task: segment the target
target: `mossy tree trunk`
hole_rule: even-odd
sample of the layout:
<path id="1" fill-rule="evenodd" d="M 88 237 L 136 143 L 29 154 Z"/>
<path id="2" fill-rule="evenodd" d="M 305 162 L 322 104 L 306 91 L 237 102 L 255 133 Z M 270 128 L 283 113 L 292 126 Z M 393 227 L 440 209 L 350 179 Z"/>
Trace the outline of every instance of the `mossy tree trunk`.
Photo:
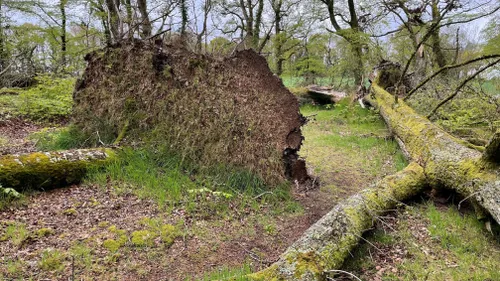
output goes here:
<path id="1" fill-rule="evenodd" d="M 379 109 L 381 115 L 400 144 L 411 160 L 420 164 L 424 169 L 425 174 L 431 185 L 435 188 L 444 188 L 454 190 L 463 196 L 471 200 L 479 214 L 486 211 L 500 224 L 500 170 L 498 164 L 487 160 L 493 158 L 487 154 L 483 156 L 481 152 L 472 145 L 453 136 L 431 122 L 426 118 L 421 116 L 403 102 L 396 102 L 394 97 L 378 86 L 372 85 L 373 94 L 366 99 Z M 491 146 L 486 152 L 491 154 L 490 150 L 495 150 L 495 137 Z"/>
<path id="2" fill-rule="evenodd" d="M 352 250 L 359 242 L 363 233 L 372 227 L 374 218 L 384 212 L 395 207 L 400 202 L 408 199 L 421 193 L 427 184 L 422 167 L 413 162 L 405 169 L 393 175 L 386 177 L 370 188 L 366 189 L 337 205 L 327 214 L 307 230 L 304 235 L 283 253 L 278 261 L 267 269 L 248 276 L 252 280 L 325 280 L 328 270 L 339 268 Z"/>
<path id="3" fill-rule="evenodd" d="M 376 216 L 404 201 L 422 192 L 426 186 L 453 189 L 475 203 L 479 209 L 487 211 L 496 221 L 500 223 L 500 175 L 499 164 L 491 160 L 498 150 L 500 137 L 498 132 L 483 154 L 469 144 L 447 133 L 427 119 L 419 115 L 401 101 L 397 102 L 394 97 L 377 85 L 372 85 L 373 94 L 366 99 L 379 109 L 381 114 L 405 153 L 412 162 L 409 166 L 394 175 L 388 176 L 369 189 L 364 190 L 342 202 L 306 231 L 304 235 L 282 254 L 279 260 L 269 268 L 248 276 L 252 280 L 326 280 L 328 270 L 338 269 L 349 255 L 349 251 L 357 245 L 364 231 L 371 227 Z"/>
<path id="4" fill-rule="evenodd" d="M 9 187 L 21 191 L 29 189 L 47 189 L 64 186 L 79 182 L 82 178 L 87 170 L 92 167 L 98 167 L 116 159 L 116 154 L 114 150 L 101 148 L 99 149 L 85 149 L 55 152 L 37 152 L 29 154 L 19 155 L 8 155 L 0 157 L 0 185 L 4 187 Z"/>

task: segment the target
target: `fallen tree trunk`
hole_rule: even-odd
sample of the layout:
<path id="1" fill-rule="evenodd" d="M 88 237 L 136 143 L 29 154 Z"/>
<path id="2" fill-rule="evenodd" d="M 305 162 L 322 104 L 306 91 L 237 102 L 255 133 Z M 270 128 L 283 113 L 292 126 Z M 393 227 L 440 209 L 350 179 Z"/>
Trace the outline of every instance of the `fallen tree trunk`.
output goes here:
<path id="1" fill-rule="evenodd" d="M 382 116 L 404 152 L 412 162 L 407 168 L 397 174 L 386 177 L 372 188 L 365 190 L 341 203 L 306 231 L 304 235 L 282 254 L 277 262 L 268 268 L 249 276 L 253 280 L 326 280 L 328 270 L 339 268 L 359 241 L 363 232 L 371 227 L 377 215 L 394 206 L 400 201 L 406 200 L 420 193 L 428 185 L 439 188 L 448 188 L 456 191 L 474 202 L 479 209 L 487 211 L 496 221 L 500 223 L 500 180 L 498 164 L 491 160 L 498 150 L 499 134 L 497 133 L 483 154 L 473 146 L 449 134 L 418 114 L 402 102 L 396 102 L 395 98 L 377 85 L 372 85 L 373 94 L 367 100 L 379 109 Z"/>
<path id="2" fill-rule="evenodd" d="M 379 109 L 381 115 L 396 138 L 411 160 L 416 162 L 423 167 L 426 176 L 433 187 L 451 189 L 472 201 L 478 213 L 487 212 L 500 224 L 500 173 L 498 164 L 491 161 L 484 161 L 493 157 L 486 154 L 484 158 L 481 152 L 466 142 L 453 136 L 418 114 L 403 102 L 396 102 L 393 96 L 378 86 L 372 85 L 373 94 L 367 97 L 368 101 Z M 491 143 L 494 150 L 496 140 Z M 491 147 L 485 153 L 491 153 Z"/>
<path id="3" fill-rule="evenodd" d="M 105 148 L 97 149 L 85 149 L 54 152 L 37 152 L 29 154 L 17 155 L 8 155 L 0 157 L 0 185 L 4 187 L 9 187 L 20 191 L 28 189 L 47 189 L 64 186 L 79 182 L 89 168 L 103 165 L 115 159 L 116 154 L 113 149 Z"/>
<path id="4" fill-rule="evenodd" d="M 411 163 L 407 168 L 393 175 L 386 177 L 372 187 L 364 190 L 339 204 L 321 219 L 308 229 L 303 236 L 284 252 L 278 261 L 269 268 L 249 276 L 253 280 L 325 280 L 326 271 L 332 269 L 339 268 L 348 256 L 350 251 L 357 245 L 363 233 L 373 226 L 374 217 L 394 207 L 400 202 L 408 199 L 421 193 L 427 184 L 422 167 L 416 163 Z"/>

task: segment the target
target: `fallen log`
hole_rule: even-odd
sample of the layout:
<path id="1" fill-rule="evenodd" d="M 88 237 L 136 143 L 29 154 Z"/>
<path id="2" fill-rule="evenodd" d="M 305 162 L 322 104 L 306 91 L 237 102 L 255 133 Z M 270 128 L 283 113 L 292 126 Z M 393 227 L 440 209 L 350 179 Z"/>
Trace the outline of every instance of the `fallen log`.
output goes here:
<path id="1" fill-rule="evenodd" d="M 100 148 L 98 149 L 84 149 L 54 152 L 37 152 L 29 154 L 17 155 L 6 155 L 0 157 L 0 186 L 13 188 L 19 191 L 30 189 L 48 189 L 58 187 L 65 186 L 79 182 L 89 168 L 103 165 L 116 159 L 116 154 L 114 150 L 109 148 Z"/>
<path id="2" fill-rule="evenodd" d="M 308 95 L 316 102 L 320 104 L 327 104 L 336 103 L 347 96 L 348 95 L 344 92 L 339 92 L 332 89 L 334 88 L 328 87 L 324 87 L 315 85 L 311 85 L 307 87 L 308 91 Z"/>
<path id="3" fill-rule="evenodd" d="M 395 98 L 377 85 L 372 85 L 373 94 L 367 97 L 367 101 L 379 109 L 382 116 L 407 157 L 413 162 L 402 171 L 394 175 L 386 177 L 372 188 L 363 191 L 342 202 L 306 231 L 302 237 L 283 253 L 278 261 L 265 270 L 250 275 L 250 280 L 326 280 L 328 270 L 339 268 L 359 241 L 363 232 L 371 227 L 377 215 L 401 202 L 421 193 L 426 186 L 452 189 L 463 195 L 467 199 L 473 200 L 478 209 L 487 211 L 496 221 L 500 223 L 500 180 L 498 164 L 492 161 L 498 154 L 500 134 L 497 132 L 483 154 L 468 143 L 454 137 L 418 114 L 402 102 L 397 102 Z"/>
<path id="4" fill-rule="evenodd" d="M 387 176 L 372 187 L 364 190 L 339 204 L 306 231 L 303 236 L 284 252 L 280 257 L 279 261 L 266 269 L 249 276 L 250 280 L 325 280 L 326 271 L 340 267 L 351 251 L 359 242 L 363 233 L 372 227 L 375 218 L 382 213 L 393 208 L 400 202 L 415 196 L 422 192 L 427 184 L 422 167 L 414 162 L 403 170 L 393 175 Z"/>
<path id="5" fill-rule="evenodd" d="M 493 158 L 491 151 L 497 151 L 498 134 L 492 141 L 484 157 L 481 152 L 472 145 L 453 136 L 434 124 L 426 118 L 418 114 L 403 102 L 397 102 L 394 97 L 377 85 L 372 85 L 372 94 L 366 97 L 369 102 L 380 110 L 381 115 L 391 131 L 411 160 L 416 162 L 422 166 L 430 184 L 436 188 L 444 188 L 454 190 L 472 202 L 479 214 L 489 213 L 497 223 L 500 223 L 500 172 L 498 164 L 488 160 Z"/>

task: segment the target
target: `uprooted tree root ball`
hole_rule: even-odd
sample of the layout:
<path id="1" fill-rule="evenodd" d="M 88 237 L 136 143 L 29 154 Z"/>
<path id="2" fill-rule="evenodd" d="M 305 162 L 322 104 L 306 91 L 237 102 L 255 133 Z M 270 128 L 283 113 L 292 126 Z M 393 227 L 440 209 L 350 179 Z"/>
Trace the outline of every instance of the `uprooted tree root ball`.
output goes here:
<path id="1" fill-rule="evenodd" d="M 145 141 L 180 153 L 184 159 L 206 166 L 225 164 L 245 168 L 259 175 L 269 184 L 275 184 L 287 178 L 304 182 L 309 179 L 303 161 L 297 157 L 302 141 L 301 127 L 305 121 L 299 112 L 298 100 L 283 85 L 279 78 L 272 74 L 264 58 L 250 50 L 238 52 L 233 57 L 218 59 L 193 53 L 182 48 L 160 44 L 153 45 L 138 41 L 134 41 L 113 46 L 87 55 L 88 66 L 82 78 L 77 84 L 74 95 L 74 121 L 88 133 L 99 132 L 104 139 L 120 141 Z"/>

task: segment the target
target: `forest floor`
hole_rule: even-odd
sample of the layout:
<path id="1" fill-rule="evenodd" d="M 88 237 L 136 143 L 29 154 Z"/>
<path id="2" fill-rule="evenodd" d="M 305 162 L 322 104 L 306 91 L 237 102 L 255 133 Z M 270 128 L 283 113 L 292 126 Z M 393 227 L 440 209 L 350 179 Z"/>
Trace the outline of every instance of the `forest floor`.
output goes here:
<path id="1" fill-rule="evenodd" d="M 300 153 L 319 182 L 321 187 L 309 190 L 292 186 L 252 194 L 224 191 L 218 193 L 208 189 L 199 181 L 192 181 L 189 176 L 170 172 L 164 168 L 153 167 L 147 153 L 130 152 L 128 161 L 103 171 L 95 171 L 82 184 L 60 189 L 26 194 L 23 199 L 0 211 L 0 280 L 219 280 L 231 276 L 238 276 L 267 267 L 310 226 L 341 200 L 368 186 L 375 181 L 404 168 L 407 163 L 377 113 L 344 101 L 334 106 L 303 106 L 301 110 L 311 120 L 304 128 L 305 143 Z M 412 207 L 406 207 L 378 219 L 377 228 L 369 232 L 343 269 L 359 276 L 365 280 L 499 280 L 500 252 L 499 242 L 470 214 L 457 212 L 455 207 L 444 204 L 418 203 Z M 37 140 L 50 124 L 17 119 L 4 118 L 0 125 L 2 152 L 30 151 L 36 148 Z M 166 195 L 174 185 L 184 189 L 193 187 L 194 195 L 181 197 L 174 202 Z M 334 280 L 352 280 L 345 276 L 337 275 Z"/>

